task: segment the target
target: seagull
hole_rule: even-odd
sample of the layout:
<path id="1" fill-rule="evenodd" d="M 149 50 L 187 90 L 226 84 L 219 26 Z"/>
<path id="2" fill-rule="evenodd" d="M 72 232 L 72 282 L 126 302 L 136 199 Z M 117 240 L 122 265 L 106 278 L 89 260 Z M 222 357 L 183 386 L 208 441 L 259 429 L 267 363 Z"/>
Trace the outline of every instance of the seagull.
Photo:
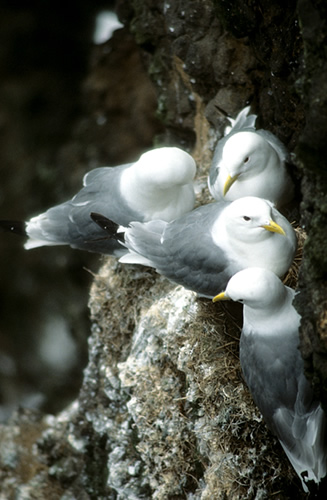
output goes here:
<path id="1" fill-rule="evenodd" d="M 254 400 L 269 428 L 277 437 L 293 467 L 301 480 L 304 491 L 308 492 L 308 482 L 318 483 L 327 474 L 327 453 L 326 416 L 319 403 L 315 398 L 311 385 L 304 375 L 304 367 L 303 360 L 298 349 L 300 317 L 292 304 L 295 294 L 294 290 L 284 285 L 271 270 L 255 267 L 243 270 L 235 274 L 230 280 L 225 291 L 213 298 L 213 302 L 229 299 L 243 303 L 243 326 L 240 342 L 240 361 L 245 380 Z"/>
<path id="2" fill-rule="evenodd" d="M 147 221 L 158 218 L 167 221 L 177 218 L 194 208 L 195 198 L 193 183 L 196 171 L 195 161 L 188 153 L 177 147 L 163 147 L 144 152 L 137 162 L 114 167 L 103 167 L 95 169 L 86 174 L 83 180 L 83 187 L 71 200 L 54 207 L 24 223 L 12 221 L 0 221 L 0 226 L 7 230 L 28 236 L 28 240 L 25 244 L 26 249 L 49 245 L 69 245 L 74 248 L 119 256 L 126 250 L 114 240 L 103 239 L 103 232 L 90 219 L 90 212 L 98 211 L 122 225 L 126 225 L 132 221 Z"/>
<path id="3" fill-rule="evenodd" d="M 232 202 L 211 203 L 198 208 L 171 222 L 156 220 L 144 223 L 132 222 L 128 228 L 120 227 L 99 213 L 92 213 L 91 218 L 106 231 L 110 238 L 116 238 L 129 251 L 119 259 L 124 263 L 139 264 L 152 267 L 172 281 L 194 291 L 201 296 L 212 298 L 217 293 L 217 285 L 222 289 L 233 274 L 242 269 L 255 265 L 267 268 L 282 276 L 287 272 L 291 264 L 296 250 L 297 240 L 294 230 L 285 217 L 280 214 L 270 201 L 253 197 L 246 197 Z"/>
<path id="4" fill-rule="evenodd" d="M 249 105 L 241 111 L 235 120 L 230 119 L 232 127 L 227 127 L 224 137 L 218 141 L 214 154 L 208 180 L 208 185 L 211 195 L 218 201 L 222 200 L 231 201 L 244 196 L 255 196 L 271 200 L 277 208 L 291 201 L 294 195 L 294 188 L 293 183 L 287 171 L 286 164 L 291 160 L 286 148 L 276 136 L 268 131 L 255 128 L 256 115 L 248 115 L 250 109 Z"/>

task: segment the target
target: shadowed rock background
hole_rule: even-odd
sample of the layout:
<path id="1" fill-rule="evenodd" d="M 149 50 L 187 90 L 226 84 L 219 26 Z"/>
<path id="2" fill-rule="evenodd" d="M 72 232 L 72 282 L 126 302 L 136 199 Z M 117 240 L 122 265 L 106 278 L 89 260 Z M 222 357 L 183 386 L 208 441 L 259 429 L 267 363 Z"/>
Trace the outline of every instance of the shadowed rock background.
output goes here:
<path id="1" fill-rule="evenodd" d="M 174 285 L 148 269 L 118 264 L 114 259 L 104 259 L 98 273 L 100 258 L 69 249 L 42 249 L 24 252 L 18 239 L 1 234 L 1 285 L 0 389 L 3 424 L 0 429 L 0 498 L 132 499 L 306 498 L 279 444 L 267 430 L 242 381 L 238 359 L 239 322 L 235 318 L 239 310 L 230 312 Z M 298 186 L 301 222 L 308 236 L 304 248 L 296 305 L 302 316 L 301 345 L 308 374 L 325 407 L 327 402 L 326 323 L 326 147 L 327 117 L 326 8 L 324 1 L 259 2 L 196 0 L 186 1 L 120 0 L 116 6 L 123 27 L 106 42 L 96 45 L 92 41 L 97 11 L 114 6 L 111 2 L 74 1 L 62 10 L 57 3 L 34 1 L 28 9 L 23 2 L 4 2 L 1 8 L 0 96 L 1 218 L 25 219 L 76 193 L 85 172 L 100 165 L 114 165 L 132 160 L 154 144 L 178 145 L 191 152 L 197 161 L 199 181 L 205 182 L 214 146 L 226 123 L 225 113 L 233 116 L 248 103 L 259 116 L 259 125 L 274 132 L 293 152 L 294 176 Z M 205 188 L 199 187 L 199 204 L 210 200 Z M 25 408 L 11 412 L 18 404 Z"/>

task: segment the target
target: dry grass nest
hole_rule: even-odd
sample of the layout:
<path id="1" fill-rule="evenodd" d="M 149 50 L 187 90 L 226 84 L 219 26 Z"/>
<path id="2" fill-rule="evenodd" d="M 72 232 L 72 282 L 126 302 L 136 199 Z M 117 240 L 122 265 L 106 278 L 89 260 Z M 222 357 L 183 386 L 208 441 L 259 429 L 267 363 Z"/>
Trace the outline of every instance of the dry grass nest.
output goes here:
<path id="1" fill-rule="evenodd" d="M 204 299 L 198 299 L 198 312 L 193 325 L 190 326 L 192 350 L 194 363 L 192 368 L 197 382 L 205 414 L 215 422 L 216 432 L 213 432 L 210 441 L 211 454 L 222 457 L 206 472 L 206 480 L 210 486 L 210 494 L 221 498 L 220 493 L 225 490 L 228 498 L 253 498 L 261 494 L 263 498 L 286 498 L 295 494 L 300 498 L 304 496 L 292 468 L 277 441 L 268 430 L 243 381 L 239 361 L 239 339 L 242 322 L 242 305 L 229 302 L 214 304 Z M 299 270 L 302 258 L 303 245 L 306 237 L 305 232 L 300 228 L 296 228 L 298 247 L 292 267 L 282 281 L 291 288 L 296 288 Z M 203 367 L 210 367 L 205 376 Z M 226 458 L 232 454 L 232 461 Z"/>
<path id="2" fill-rule="evenodd" d="M 242 318 L 241 304 L 227 303 L 214 304 L 207 299 L 197 299 L 195 312 L 190 313 L 183 330 L 165 338 L 166 348 L 158 357 L 158 363 L 149 365 L 149 372 L 135 374 L 137 383 L 133 390 L 141 417 L 138 430 L 141 440 L 138 446 L 157 499 L 166 498 L 180 488 L 185 491 L 195 491 L 200 484 L 206 484 L 201 499 L 271 498 L 282 499 L 294 497 L 302 498 L 303 494 L 288 460 L 277 442 L 267 429 L 243 381 L 239 361 L 239 340 Z M 135 266 L 132 272 L 111 258 L 108 263 L 103 266 L 92 287 L 90 304 L 93 317 L 103 342 L 113 363 L 127 358 L 134 328 L 144 311 L 174 288 L 169 281 L 159 276 L 153 271 Z M 305 232 L 297 227 L 298 250 L 292 267 L 283 280 L 286 285 L 295 288 L 302 256 Z M 163 439 L 159 423 L 162 418 L 171 430 L 170 441 Z M 183 350 L 185 361 L 183 366 L 178 368 L 178 357 Z"/>

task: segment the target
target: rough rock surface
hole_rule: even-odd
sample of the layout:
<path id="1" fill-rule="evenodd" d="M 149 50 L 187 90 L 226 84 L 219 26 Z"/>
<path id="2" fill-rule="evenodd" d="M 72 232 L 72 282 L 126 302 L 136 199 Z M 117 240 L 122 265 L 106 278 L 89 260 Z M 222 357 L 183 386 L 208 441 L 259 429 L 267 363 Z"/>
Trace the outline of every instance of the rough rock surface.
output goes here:
<path id="1" fill-rule="evenodd" d="M 301 23 L 304 47 L 304 58 L 303 65 L 305 69 L 299 82 L 299 89 L 305 109 L 305 125 L 301 133 L 296 150 L 298 162 L 303 176 L 302 183 L 303 200 L 301 206 L 302 222 L 308 234 L 300 276 L 299 285 L 300 293 L 297 298 L 296 305 L 303 318 L 301 334 L 301 350 L 306 362 L 307 374 L 313 382 L 318 395 L 327 412 L 327 256 L 325 250 L 327 215 L 326 195 L 327 191 L 327 171 L 326 167 L 327 149 L 326 141 L 327 127 L 327 62 L 325 49 L 327 36 L 326 16 L 327 12 L 325 2 L 321 1 L 312 3 L 301 0 L 298 4 L 299 19 Z"/>
<path id="2" fill-rule="evenodd" d="M 239 309 L 226 310 L 173 285 L 150 270 L 131 266 L 123 267 L 109 258 L 95 277 L 90 298 L 92 332 L 89 338 L 89 358 L 79 396 L 70 406 L 55 417 L 19 410 L 0 430 L 0 498 L 125 499 L 226 499 L 305 498 L 300 484 L 279 445 L 266 429 L 242 381 L 238 358 Z M 325 161 L 326 99 L 325 9 L 323 2 L 302 0 L 295 2 L 262 1 L 260 5 L 229 0 L 199 0 L 183 1 L 126 0 L 119 2 L 120 16 L 139 44 L 150 75 L 157 89 L 158 113 L 166 129 L 156 140 L 190 148 L 199 165 L 199 181 L 205 181 L 214 145 L 225 123 L 224 113 L 235 115 L 248 101 L 259 112 L 261 125 L 277 134 L 295 153 L 294 179 L 302 180 L 303 199 L 301 216 L 308 234 L 301 271 L 297 307 L 303 316 L 302 345 L 311 374 L 323 400 L 325 396 L 326 308 L 326 261 L 324 240 L 326 180 L 322 166 Z M 199 190 L 199 203 L 209 200 L 206 189 Z"/>
<path id="3" fill-rule="evenodd" d="M 239 329 L 233 315 L 207 300 L 197 300 L 195 294 L 174 286 L 150 270 L 133 267 L 126 269 L 110 258 L 97 275 L 91 290 L 90 307 L 93 325 L 89 343 L 89 360 L 79 398 L 71 406 L 56 417 L 36 415 L 24 412 L 14 416 L 8 426 L 1 427 L 0 454 L 1 465 L 0 482 L 9 498 L 89 498 L 152 499 L 270 498 L 273 493 L 278 499 L 301 495 L 301 487 L 294 479 L 292 470 L 273 437 L 269 434 L 242 381 L 237 353 Z M 12 479 L 13 471 L 17 477 L 13 485 Z"/>

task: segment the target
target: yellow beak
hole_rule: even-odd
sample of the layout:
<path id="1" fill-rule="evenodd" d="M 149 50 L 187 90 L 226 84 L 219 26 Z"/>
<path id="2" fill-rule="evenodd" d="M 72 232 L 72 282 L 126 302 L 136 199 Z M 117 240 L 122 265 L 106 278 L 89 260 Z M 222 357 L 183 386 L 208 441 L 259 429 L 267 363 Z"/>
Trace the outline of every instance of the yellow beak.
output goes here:
<path id="1" fill-rule="evenodd" d="M 281 228 L 282 227 L 272 220 L 271 221 L 270 219 L 269 224 L 260 226 L 267 230 L 271 232 L 273 232 L 286 236 L 286 235 L 285 231 Z"/>
<path id="2" fill-rule="evenodd" d="M 213 298 L 212 301 L 215 302 L 225 300 L 229 300 L 229 297 L 225 295 L 227 294 L 224 292 L 222 292 L 220 293 Z"/>
<path id="3" fill-rule="evenodd" d="M 229 174 L 225 182 L 223 190 L 223 196 L 225 196 L 234 182 L 238 179 L 239 175 L 239 174 L 232 177 Z"/>

